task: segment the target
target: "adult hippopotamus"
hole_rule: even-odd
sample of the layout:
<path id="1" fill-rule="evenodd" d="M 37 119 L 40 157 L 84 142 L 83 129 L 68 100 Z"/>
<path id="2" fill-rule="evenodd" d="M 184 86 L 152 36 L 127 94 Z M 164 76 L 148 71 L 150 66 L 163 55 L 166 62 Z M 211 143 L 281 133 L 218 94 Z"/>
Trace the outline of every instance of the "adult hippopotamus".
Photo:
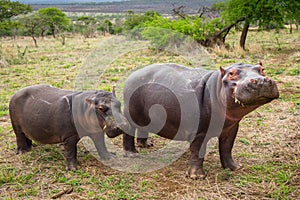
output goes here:
<path id="1" fill-rule="evenodd" d="M 43 144 L 50 144 L 63 143 L 65 151 L 66 165 L 66 170 L 75 170 L 77 166 L 77 144 L 81 137 L 88 136 L 93 140 L 99 155 L 103 159 L 108 159 L 110 155 L 106 148 L 104 141 L 104 136 L 103 131 L 110 137 L 116 137 L 124 132 L 119 128 L 125 129 L 128 123 L 121 113 L 120 108 L 120 102 L 116 99 L 114 91 L 111 93 L 103 91 L 86 91 L 82 92 L 63 90 L 47 85 L 34 85 L 22 89 L 15 93 L 10 100 L 9 109 L 12 126 L 16 135 L 17 147 L 17 154 L 26 152 L 30 150 L 32 145 L 32 140 L 36 141 Z"/>
<path id="2" fill-rule="evenodd" d="M 235 138 L 237 133 L 240 120 L 247 114 L 260 106 L 269 102 L 279 97 L 279 93 L 275 82 L 265 75 L 264 69 L 261 63 L 257 65 L 243 64 L 235 64 L 231 66 L 214 71 L 195 68 L 189 68 L 176 64 L 170 63 L 168 64 L 154 64 L 145 67 L 132 73 L 125 82 L 124 91 L 124 115 L 131 125 L 130 131 L 123 135 L 123 146 L 125 151 L 125 155 L 132 156 L 137 152 L 134 143 L 135 130 L 137 129 L 137 141 L 139 146 L 148 146 L 147 141 L 148 133 L 155 133 L 166 138 L 178 140 L 186 140 L 190 142 L 190 166 L 187 171 L 187 176 L 194 178 L 204 177 L 203 164 L 207 141 L 213 137 L 218 137 L 219 141 L 219 151 L 222 167 L 234 170 L 239 168 L 232 158 L 232 150 Z"/>

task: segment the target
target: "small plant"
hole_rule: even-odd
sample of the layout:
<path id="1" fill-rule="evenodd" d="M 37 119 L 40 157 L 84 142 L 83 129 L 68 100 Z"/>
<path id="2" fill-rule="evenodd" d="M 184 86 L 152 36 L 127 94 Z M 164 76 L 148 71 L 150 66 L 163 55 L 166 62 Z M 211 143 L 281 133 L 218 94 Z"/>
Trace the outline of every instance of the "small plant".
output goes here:
<path id="1" fill-rule="evenodd" d="M 247 145 L 251 144 L 250 143 L 248 139 L 244 138 L 239 138 L 239 141 L 244 144 Z"/>

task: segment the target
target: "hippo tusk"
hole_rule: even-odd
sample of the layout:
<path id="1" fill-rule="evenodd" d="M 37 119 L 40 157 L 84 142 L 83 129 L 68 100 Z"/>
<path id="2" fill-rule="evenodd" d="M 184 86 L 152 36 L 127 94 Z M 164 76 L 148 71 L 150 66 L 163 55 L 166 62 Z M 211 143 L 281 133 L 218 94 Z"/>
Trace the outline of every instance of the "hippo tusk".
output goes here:
<path id="1" fill-rule="evenodd" d="M 107 127 L 106 123 L 103 128 L 103 131 L 105 131 Z"/>
<path id="2" fill-rule="evenodd" d="M 245 107 L 245 105 L 239 100 L 235 97 L 234 96 L 235 100 L 235 103 L 237 103 L 243 107 Z"/>
<path id="3" fill-rule="evenodd" d="M 237 99 L 236 95 L 237 87 L 235 87 L 233 92 L 233 96 L 231 96 L 235 99 L 235 103 L 237 103 L 243 107 L 245 107 L 245 106 L 241 101 Z"/>

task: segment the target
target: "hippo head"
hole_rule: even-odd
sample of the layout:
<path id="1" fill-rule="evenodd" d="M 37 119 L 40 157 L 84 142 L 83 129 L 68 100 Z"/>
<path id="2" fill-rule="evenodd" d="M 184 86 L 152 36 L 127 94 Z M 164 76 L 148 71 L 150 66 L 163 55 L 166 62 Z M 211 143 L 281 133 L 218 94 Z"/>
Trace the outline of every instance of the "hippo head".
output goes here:
<path id="1" fill-rule="evenodd" d="M 223 87 L 224 85 L 226 95 L 227 107 L 234 107 L 255 108 L 267 103 L 279 97 L 278 89 L 274 81 L 267 77 L 265 75 L 264 69 L 261 63 L 257 65 L 243 64 L 235 64 L 231 66 L 224 69 L 220 68 L 221 73 L 222 77 Z"/>
<path id="2" fill-rule="evenodd" d="M 121 103 L 117 100 L 114 90 L 112 94 L 107 92 L 101 91 L 97 91 L 95 94 L 86 99 L 87 104 L 88 103 L 95 108 L 96 115 L 100 126 L 105 133 L 106 133 L 108 137 L 112 138 L 124 133 L 124 131 L 129 129 L 130 127 L 129 123 L 126 118 L 122 115 L 121 110 Z"/>

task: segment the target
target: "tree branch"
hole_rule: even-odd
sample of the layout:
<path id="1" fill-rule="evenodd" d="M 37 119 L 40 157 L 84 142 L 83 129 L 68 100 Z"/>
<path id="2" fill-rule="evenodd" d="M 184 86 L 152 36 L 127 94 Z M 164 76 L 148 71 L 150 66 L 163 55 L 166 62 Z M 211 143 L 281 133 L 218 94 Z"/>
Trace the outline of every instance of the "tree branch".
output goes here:
<path id="1" fill-rule="evenodd" d="M 174 14 L 179 16 L 184 19 L 186 19 L 187 16 L 186 15 L 183 10 L 184 8 L 184 6 L 175 7 L 175 6 L 176 5 L 172 4 L 173 5 L 173 9 L 172 10 Z"/>

